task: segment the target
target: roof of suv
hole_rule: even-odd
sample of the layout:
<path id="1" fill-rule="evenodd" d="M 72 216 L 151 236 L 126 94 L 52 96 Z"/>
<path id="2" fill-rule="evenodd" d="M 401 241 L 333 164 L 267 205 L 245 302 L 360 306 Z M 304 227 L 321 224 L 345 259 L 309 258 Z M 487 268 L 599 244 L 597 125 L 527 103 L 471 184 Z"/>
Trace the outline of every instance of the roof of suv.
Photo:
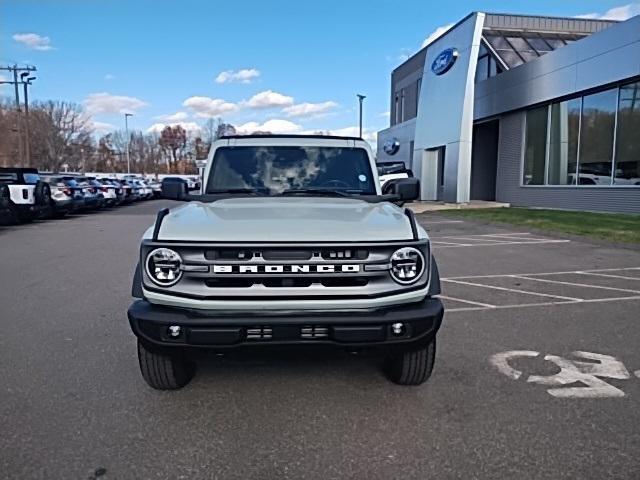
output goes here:
<path id="1" fill-rule="evenodd" d="M 310 138 L 314 139 L 347 140 L 364 140 L 360 137 L 344 136 L 339 136 L 315 134 L 251 134 L 249 135 L 224 135 L 219 137 L 220 140 L 225 139 L 241 139 L 264 138 L 295 138 L 306 139 Z"/>

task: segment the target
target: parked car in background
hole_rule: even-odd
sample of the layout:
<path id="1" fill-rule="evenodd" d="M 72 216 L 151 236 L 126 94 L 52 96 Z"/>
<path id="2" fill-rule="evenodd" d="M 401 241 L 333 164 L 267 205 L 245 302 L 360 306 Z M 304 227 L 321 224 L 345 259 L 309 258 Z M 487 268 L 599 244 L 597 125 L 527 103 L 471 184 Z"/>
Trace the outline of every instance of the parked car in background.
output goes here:
<path id="1" fill-rule="evenodd" d="M 135 180 L 131 180 L 140 188 L 140 193 L 141 199 L 145 200 L 153 198 L 153 190 L 147 184 L 144 180 L 138 179 L 133 179 Z"/>
<path id="2" fill-rule="evenodd" d="M 390 180 L 404 178 L 413 178 L 413 172 L 405 166 L 404 162 L 400 161 L 396 161 L 394 162 L 381 162 L 376 164 L 378 174 L 381 186 L 382 186 Z"/>
<path id="3" fill-rule="evenodd" d="M 110 184 L 105 184 L 94 177 L 88 177 L 89 184 L 97 189 L 97 192 L 103 197 L 104 201 L 104 206 L 114 206 L 117 202 L 117 198 L 116 187 Z"/>
<path id="4" fill-rule="evenodd" d="M 103 187 L 113 191 L 115 194 L 115 198 L 112 203 L 112 205 L 119 205 L 123 203 L 125 198 L 125 194 L 123 186 L 118 182 L 114 179 L 108 178 L 101 178 L 96 181 L 100 182 Z"/>
<path id="5" fill-rule="evenodd" d="M 136 182 L 132 179 L 124 179 L 120 181 L 125 185 L 127 185 L 130 189 L 130 200 L 133 201 L 138 201 L 142 199 L 141 191 L 141 187 L 135 183 Z"/>
<path id="6" fill-rule="evenodd" d="M 153 193 L 153 198 L 160 198 L 162 193 L 162 184 L 156 180 L 151 179 L 153 180 L 146 180 L 147 185 L 152 189 Z"/>
<path id="7" fill-rule="evenodd" d="M 187 183 L 187 187 L 189 191 L 198 189 L 200 187 L 199 186 L 196 179 L 192 177 L 188 177 L 185 179 Z"/>
<path id="8" fill-rule="evenodd" d="M 78 183 L 74 177 L 66 176 L 66 175 L 61 177 L 61 180 L 72 193 L 72 198 L 74 206 L 74 211 L 82 211 L 85 207 L 85 195 L 82 187 Z"/>
<path id="9" fill-rule="evenodd" d="M 45 207 L 44 211 L 42 212 L 43 216 L 48 217 L 60 218 L 75 210 L 80 206 L 74 198 L 74 192 L 67 184 L 62 176 L 53 174 L 42 174 L 41 179 L 49 185 L 51 193 L 51 199 L 49 205 Z"/>
<path id="10" fill-rule="evenodd" d="M 20 223 L 30 222 L 40 215 L 41 211 L 49 205 L 51 200 L 51 191 L 49 185 L 41 180 L 37 169 L 29 168 L 0 168 L 0 186 L 4 186 L 1 193 L 3 197 L 2 204 L 6 205 L 3 209 L 7 211 L 9 216 Z"/>
<path id="11" fill-rule="evenodd" d="M 85 209 L 89 210 L 102 208 L 105 204 L 105 200 L 103 196 L 96 186 L 91 184 L 89 178 L 84 176 L 73 177 L 77 182 L 79 187 L 81 187 L 84 195 L 85 205 Z"/>

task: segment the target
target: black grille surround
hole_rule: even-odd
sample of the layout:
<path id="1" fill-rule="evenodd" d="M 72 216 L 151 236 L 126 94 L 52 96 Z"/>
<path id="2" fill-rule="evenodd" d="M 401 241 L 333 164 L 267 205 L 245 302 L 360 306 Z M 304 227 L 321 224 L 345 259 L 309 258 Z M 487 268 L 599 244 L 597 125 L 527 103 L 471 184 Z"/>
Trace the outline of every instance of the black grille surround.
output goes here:
<path id="1" fill-rule="evenodd" d="M 423 239 L 416 241 L 398 241 L 367 243 L 224 243 L 178 242 L 144 240 L 141 247 L 141 264 L 145 265 L 147 253 L 158 247 L 170 248 L 178 252 L 183 261 L 183 274 L 179 283 L 167 288 L 158 286 L 142 271 L 142 280 L 144 289 L 162 294 L 202 300 L 281 300 L 375 298 L 425 288 L 429 281 L 431 255 L 428 241 Z M 389 272 L 391 254 L 399 248 L 409 246 L 420 249 L 427 261 L 425 270 L 419 279 L 411 285 L 401 285 L 394 281 Z"/>

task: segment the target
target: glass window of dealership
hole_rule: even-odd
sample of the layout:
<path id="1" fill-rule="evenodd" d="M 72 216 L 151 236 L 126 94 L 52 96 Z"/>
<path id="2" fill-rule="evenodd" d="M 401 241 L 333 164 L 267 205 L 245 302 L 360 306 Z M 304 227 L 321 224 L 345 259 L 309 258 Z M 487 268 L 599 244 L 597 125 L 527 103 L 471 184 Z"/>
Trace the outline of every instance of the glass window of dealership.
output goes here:
<path id="1" fill-rule="evenodd" d="M 640 82 L 633 82 L 537 107 L 526 112 L 526 126 L 524 164 L 522 184 L 528 186 L 558 186 L 562 185 L 583 186 L 640 186 Z"/>

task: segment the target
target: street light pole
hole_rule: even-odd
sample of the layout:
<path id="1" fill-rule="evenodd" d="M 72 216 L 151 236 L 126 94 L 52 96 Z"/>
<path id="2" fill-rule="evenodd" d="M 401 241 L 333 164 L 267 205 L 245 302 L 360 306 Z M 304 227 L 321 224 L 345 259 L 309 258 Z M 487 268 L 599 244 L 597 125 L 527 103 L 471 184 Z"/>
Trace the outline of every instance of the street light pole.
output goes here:
<path id="1" fill-rule="evenodd" d="M 362 138 L 363 128 L 363 101 L 366 97 L 365 95 L 357 94 L 357 95 L 359 102 L 359 137 Z"/>
<path id="2" fill-rule="evenodd" d="M 128 117 L 132 116 L 134 115 L 130 113 L 126 113 L 124 114 L 125 120 L 125 128 L 127 140 L 126 143 L 126 149 L 127 169 L 127 173 L 130 174 L 130 141 L 128 129 Z"/>

